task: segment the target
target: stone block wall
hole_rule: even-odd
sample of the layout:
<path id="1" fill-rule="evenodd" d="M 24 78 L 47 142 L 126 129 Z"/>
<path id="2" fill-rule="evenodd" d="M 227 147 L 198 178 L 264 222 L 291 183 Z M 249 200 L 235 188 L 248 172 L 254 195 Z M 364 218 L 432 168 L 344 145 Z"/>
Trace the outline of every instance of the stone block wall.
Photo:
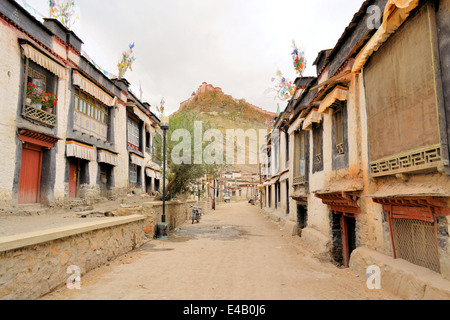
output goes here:
<path id="1" fill-rule="evenodd" d="M 154 238 L 157 224 L 162 221 L 162 201 L 154 201 L 152 202 L 146 202 L 138 206 L 124 207 L 118 209 L 112 212 L 114 216 L 125 216 L 135 214 L 143 215 L 145 218 L 143 229 L 147 237 Z M 211 209 L 211 201 L 206 199 L 199 202 L 194 200 L 189 200 L 185 202 L 177 201 L 166 201 L 166 222 L 169 226 L 169 230 L 173 230 L 186 222 L 190 220 L 192 210 L 191 205 L 202 207 L 204 215 L 205 214 L 209 213 Z"/>
<path id="2" fill-rule="evenodd" d="M 380 269 L 380 281 L 381 289 L 386 290 L 404 299 L 411 300 L 450 300 L 450 281 L 441 277 L 440 275 L 426 268 L 420 267 L 401 259 L 394 259 L 388 256 L 373 250 L 364 247 L 360 247 L 353 251 L 350 262 L 350 267 L 354 269 L 360 277 L 367 277 L 366 271 L 369 266 L 378 266 Z"/>
<path id="3" fill-rule="evenodd" d="M 82 275 L 102 265 L 115 258 L 132 250 L 144 242 L 143 219 L 138 217 L 125 223 L 118 223 L 109 227 L 102 227 L 103 223 L 85 230 L 93 229 L 85 232 L 74 232 L 68 227 L 65 232 L 73 235 L 58 237 L 53 240 L 40 242 L 9 250 L 0 250 L 0 300 L 25 300 L 38 298 L 65 284 L 70 276 L 66 271 L 71 265 L 79 267 Z M 43 239 L 48 238 L 48 233 L 43 232 L 41 236 Z M 22 242 L 25 240 L 18 238 L 16 242 Z"/>

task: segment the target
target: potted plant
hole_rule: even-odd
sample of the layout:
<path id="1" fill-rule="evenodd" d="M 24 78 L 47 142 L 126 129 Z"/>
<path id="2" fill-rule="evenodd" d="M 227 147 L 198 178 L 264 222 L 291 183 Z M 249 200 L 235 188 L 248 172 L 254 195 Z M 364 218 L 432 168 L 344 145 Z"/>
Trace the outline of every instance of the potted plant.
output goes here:
<path id="1" fill-rule="evenodd" d="M 43 92 L 41 101 L 45 111 L 49 113 L 51 113 L 53 112 L 53 108 L 56 107 L 56 104 L 58 100 L 56 94 L 46 93 L 44 93 Z"/>
<path id="2" fill-rule="evenodd" d="M 32 105 L 37 100 L 36 97 L 36 85 L 30 82 L 29 81 L 27 87 L 26 100 L 26 104 L 28 105 Z"/>
<path id="3" fill-rule="evenodd" d="M 45 94 L 43 90 L 38 90 L 35 84 L 30 82 L 29 82 L 27 87 L 26 104 L 31 105 L 41 110 L 44 99 L 43 101 L 43 99 L 45 96 Z"/>

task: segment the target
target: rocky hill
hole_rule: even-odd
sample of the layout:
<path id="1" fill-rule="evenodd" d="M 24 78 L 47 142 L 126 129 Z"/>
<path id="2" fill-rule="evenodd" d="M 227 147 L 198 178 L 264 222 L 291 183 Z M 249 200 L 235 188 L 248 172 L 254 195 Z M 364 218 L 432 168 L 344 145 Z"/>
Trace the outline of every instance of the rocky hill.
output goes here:
<path id="1" fill-rule="evenodd" d="M 181 103 L 177 113 L 188 112 L 194 112 L 198 114 L 200 118 L 210 122 L 212 126 L 222 131 L 225 135 L 226 129 L 242 129 L 245 131 L 249 129 L 255 129 L 257 133 L 259 129 L 267 129 L 266 120 L 272 120 L 277 114 L 269 112 L 253 105 L 245 101 L 245 99 L 236 99 L 229 95 L 223 93 L 222 89 L 211 85 L 204 82 L 197 91 L 192 93 L 191 97 L 187 100 Z M 236 165 L 229 169 L 250 173 L 258 173 L 259 169 L 257 165 Z M 258 141 L 250 141 L 251 144 L 258 143 Z M 248 143 L 245 148 L 248 155 Z"/>

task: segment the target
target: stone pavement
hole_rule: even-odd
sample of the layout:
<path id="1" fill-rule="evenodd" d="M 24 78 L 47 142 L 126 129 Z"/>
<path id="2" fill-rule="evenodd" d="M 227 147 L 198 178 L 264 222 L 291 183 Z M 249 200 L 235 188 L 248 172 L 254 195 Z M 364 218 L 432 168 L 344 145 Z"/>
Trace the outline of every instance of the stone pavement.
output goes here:
<path id="1" fill-rule="evenodd" d="M 327 300 L 382 300 L 400 299 L 384 290 L 369 290 L 364 279 L 351 269 L 341 269 L 329 262 L 317 259 L 311 251 L 302 243 L 300 238 L 285 236 L 279 226 L 258 213 L 259 207 L 243 203 L 220 204 L 216 210 L 204 216 L 199 224 L 186 223 L 171 232 L 168 240 L 154 240 L 131 252 L 99 268 L 81 276 L 81 286 L 80 290 L 63 287 L 43 297 L 42 300 L 113 300 L 294 300 L 304 299 Z"/>

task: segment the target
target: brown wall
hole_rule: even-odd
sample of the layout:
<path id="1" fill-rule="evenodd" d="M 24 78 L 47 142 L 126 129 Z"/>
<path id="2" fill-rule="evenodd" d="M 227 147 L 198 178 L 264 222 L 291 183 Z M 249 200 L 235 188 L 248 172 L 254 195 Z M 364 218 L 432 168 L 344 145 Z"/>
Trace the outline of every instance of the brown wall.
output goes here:
<path id="1" fill-rule="evenodd" d="M 426 5 L 418 13 L 404 24 L 371 58 L 365 69 L 365 80 L 367 100 L 368 124 L 370 161 L 376 160 L 429 146 L 440 144 L 434 77 L 432 65 L 432 53 Z"/>

